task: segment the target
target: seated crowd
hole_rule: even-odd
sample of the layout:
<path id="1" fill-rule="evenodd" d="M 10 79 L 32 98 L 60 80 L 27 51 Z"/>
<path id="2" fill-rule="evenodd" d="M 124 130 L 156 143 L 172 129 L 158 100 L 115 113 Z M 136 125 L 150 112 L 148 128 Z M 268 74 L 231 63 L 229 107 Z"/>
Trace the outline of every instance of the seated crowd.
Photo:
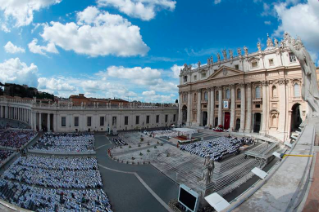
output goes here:
<path id="1" fill-rule="evenodd" d="M 44 151 L 45 152 L 52 152 L 50 151 L 57 152 L 94 152 L 94 135 L 91 133 L 45 133 L 31 149 Z"/>
<path id="2" fill-rule="evenodd" d="M 13 151 L 7 150 L 0 150 L 0 166 L 2 163 L 3 162 L 12 154 L 13 154 Z"/>
<path id="3" fill-rule="evenodd" d="M 34 211 L 42 212 L 53 211 L 57 212 L 60 211 L 89 211 L 112 212 L 110 203 L 106 195 L 102 189 L 90 189 L 72 190 L 52 189 L 36 187 L 32 185 L 27 185 L 14 182 L 0 178 L 0 198 L 5 200 L 20 207 L 28 209 Z"/>
<path id="4" fill-rule="evenodd" d="M 115 137 L 117 138 L 112 138 L 112 142 L 116 144 L 118 146 L 123 146 L 128 145 L 126 141 L 125 142 L 122 138 L 118 137 Z"/>
<path id="5" fill-rule="evenodd" d="M 80 162 L 81 160 L 76 161 L 72 159 L 65 158 L 63 159 L 59 158 L 55 159 L 55 158 L 38 157 L 28 156 L 28 159 L 21 157 L 14 162 L 3 174 L 3 178 L 7 180 L 11 180 L 20 182 L 31 185 L 36 185 L 55 188 L 83 188 L 101 188 L 102 184 L 102 180 L 99 172 L 96 166 L 97 164 L 96 159 L 89 160 L 82 166 Z M 62 167 L 56 168 L 56 167 L 60 162 Z M 89 161 L 92 162 L 91 166 L 88 166 Z M 84 159 L 81 161 L 86 161 Z M 69 165 L 65 164 L 69 163 Z M 45 167 L 43 166 L 48 165 Z"/>
<path id="6" fill-rule="evenodd" d="M 0 146 L 3 146 L 15 148 L 20 148 L 25 144 L 29 142 L 36 134 L 36 133 L 32 131 L 18 130 L 4 130 L 0 131 Z"/>
<path id="7" fill-rule="evenodd" d="M 181 146 L 180 149 L 186 151 L 190 152 L 191 154 L 195 154 L 204 157 L 208 156 L 212 159 L 216 161 L 220 160 L 225 156 L 230 154 L 239 153 L 239 148 L 243 145 L 241 141 L 241 139 L 234 138 L 228 137 L 221 137 L 214 139 L 210 140 L 202 141 Z"/>

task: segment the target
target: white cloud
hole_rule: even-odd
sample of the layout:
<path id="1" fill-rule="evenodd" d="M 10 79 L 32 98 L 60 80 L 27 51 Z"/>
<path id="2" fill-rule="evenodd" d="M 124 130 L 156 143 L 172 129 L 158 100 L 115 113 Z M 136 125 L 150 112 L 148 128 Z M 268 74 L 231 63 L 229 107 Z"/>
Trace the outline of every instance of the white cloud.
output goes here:
<path id="1" fill-rule="evenodd" d="M 171 11 L 175 9 L 176 2 L 171 0 L 97 0 L 98 6 L 103 7 L 109 6 L 114 7 L 118 9 L 123 13 L 131 17 L 139 18 L 147 21 L 153 19 L 155 16 L 157 11 L 161 9 L 167 9 L 171 10 Z"/>
<path id="2" fill-rule="evenodd" d="M 177 93 L 178 91 L 177 84 L 175 84 L 174 82 L 166 81 L 162 80 L 164 79 L 159 79 L 157 83 L 153 85 L 152 84 L 149 88 L 158 92 L 173 93 Z"/>
<path id="3" fill-rule="evenodd" d="M 5 44 L 4 48 L 7 53 L 15 54 L 16 53 L 24 53 L 25 51 L 26 50 L 22 48 L 14 45 L 14 44 L 9 41 L 8 41 L 6 45 Z"/>
<path id="4" fill-rule="evenodd" d="M 38 80 L 38 89 L 44 91 L 65 97 L 67 97 L 72 94 L 73 94 L 77 91 L 76 87 L 68 83 L 68 80 L 65 78 L 55 78 L 51 77 L 51 78 L 40 77 Z"/>
<path id="5" fill-rule="evenodd" d="M 38 40 L 37 39 L 33 39 L 28 45 L 30 51 L 33 53 L 39 54 L 46 55 L 46 52 L 53 53 L 59 53 L 54 43 L 48 43 L 47 46 L 43 46 L 37 45 Z"/>
<path id="6" fill-rule="evenodd" d="M 155 91 L 151 90 L 152 91 L 146 91 L 142 92 L 142 95 L 146 96 L 150 96 L 155 95 Z"/>
<path id="7" fill-rule="evenodd" d="M 108 68 L 107 69 L 108 76 L 123 79 L 125 79 L 129 80 L 138 85 L 151 85 L 155 84 L 160 80 L 161 74 L 160 70 L 156 69 L 153 69 L 149 67 L 144 68 L 138 67 L 130 68 L 126 68 L 122 66 L 116 67 L 118 66 L 112 66 Z"/>
<path id="8" fill-rule="evenodd" d="M 112 15 L 107 12 L 98 10 L 94 7 L 88 7 L 82 12 L 77 12 L 77 23 L 72 22 L 64 24 L 57 22 L 51 22 L 50 25 L 44 26 L 44 30 L 41 35 L 44 40 L 50 43 L 52 43 L 66 50 L 72 50 L 79 54 L 84 54 L 92 57 L 109 55 L 124 56 L 134 56 L 139 55 L 144 56 L 150 48 L 143 42 L 139 27 L 133 25 L 126 19 L 119 15 Z"/>
<path id="9" fill-rule="evenodd" d="M 318 49 L 319 47 L 319 4 L 317 0 L 308 0 L 307 4 L 300 3 L 294 6 L 288 7 L 286 3 L 282 3 L 275 6 L 276 13 L 277 11 L 278 19 L 282 22 L 278 28 L 275 33 L 277 36 L 281 34 L 286 30 L 289 34 L 293 36 L 300 36 L 301 38 L 309 48 Z"/>
<path id="10" fill-rule="evenodd" d="M 31 63 L 29 67 L 26 63 L 22 62 L 21 62 L 19 58 L 12 58 L 2 63 L 0 63 L 0 81 L 3 83 L 10 83 L 25 84 L 29 86 L 32 86 L 37 87 L 38 83 L 37 80 L 37 76 L 36 74 L 38 70 L 37 66 L 32 63 Z"/>
<path id="11" fill-rule="evenodd" d="M 146 102 L 151 102 L 168 103 L 168 102 L 173 103 L 175 100 L 175 95 L 173 94 L 165 95 L 155 94 L 157 93 L 153 90 L 149 90 L 151 91 L 146 91 L 142 92 L 142 95 L 146 97 L 144 98 Z"/>
<path id="12" fill-rule="evenodd" d="M 271 25 L 271 21 L 265 21 L 263 22 L 267 25 Z"/>
<path id="13" fill-rule="evenodd" d="M 5 26 L 0 28 L 9 30 L 6 25 L 14 25 L 10 23 L 13 21 L 15 27 L 19 27 L 29 25 L 33 20 L 33 15 L 35 11 L 39 11 L 40 9 L 48 7 L 52 5 L 60 3 L 63 0 L 0 0 L 0 10 L 2 10 L 4 14 L 5 22 Z"/>
<path id="14" fill-rule="evenodd" d="M 218 4 L 221 3 L 221 0 L 214 0 L 214 4 Z"/>
<path id="15" fill-rule="evenodd" d="M 175 78 L 179 78 L 180 72 L 180 71 L 183 67 L 184 66 L 179 66 L 175 64 L 171 67 L 171 71 L 173 72 L 173 77 Z"/>

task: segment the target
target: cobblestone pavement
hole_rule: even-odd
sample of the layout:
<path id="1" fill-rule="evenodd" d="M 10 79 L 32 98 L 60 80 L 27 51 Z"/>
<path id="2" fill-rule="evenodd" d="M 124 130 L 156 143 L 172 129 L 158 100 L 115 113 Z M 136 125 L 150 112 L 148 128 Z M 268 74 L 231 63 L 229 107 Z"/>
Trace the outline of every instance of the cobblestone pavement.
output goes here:
<path id="1" fill-rule="evenodd" d="M 178 185 L 151 165 L 129 165 L 116 162 L 110 159 L 107 155 L 107 149 L 113 147 L 114 145 L 110 143 L 105 135 L 101 134 L 95 134 L 95 140 L 96 154 L 103 182 L 103 187 L 109 198 L 115 212 L 124 212 L 133 211 L 144 212 L 157 211 L 155 212 L 167 211 L 163 204 L 159 203 L 162 201 L 168 205 L 169 201 L 178 197 Z M 136 173 L 141 179 L 138 179 L 132 172 Z M 144 186 L 141 180 L 146 184 Z M 154 192 L 153 195 L 150 190 Z"/>

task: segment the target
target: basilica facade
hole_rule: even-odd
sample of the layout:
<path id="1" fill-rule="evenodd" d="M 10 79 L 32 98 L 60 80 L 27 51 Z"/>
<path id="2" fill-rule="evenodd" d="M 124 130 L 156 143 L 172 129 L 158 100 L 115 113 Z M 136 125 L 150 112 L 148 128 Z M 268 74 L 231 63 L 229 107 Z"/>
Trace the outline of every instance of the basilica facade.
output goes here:
<path id="1" fill-rule="evenodd" d="M 222 57 L 218 52 L 216 62 L 212 57 L 207 59 L 207 64 L 203 65 L 199 62 L 196 68 L 185 64 L 180 73 L 179 96 L 179 124 L 189 126 L 199 126 L 214 127 L 219 126 L 230 131 L 235 131 L 247 133 L 258 133 L 273 136 L 281 140 L 285 140 L 289 138 L 291 131 L 295 130 L 306 117 L 308 112 L 308 105 L 302 98 L 302 71 L 299 63 L 295 56 L 284 44 L 285 39 L 279 43 L 275 38 L 274 42 L 269 36 L 267 42 L 267 47 L 263 50 L 260 43 L 257 44 L 258 52 L 250 53 L 246 47 L 242 50 L 237 48 L 237 54 L 235 57 L 232 50 L 222 52 Z M 291 42 L 295 42 L 295 40 L 290 38 Z"/>

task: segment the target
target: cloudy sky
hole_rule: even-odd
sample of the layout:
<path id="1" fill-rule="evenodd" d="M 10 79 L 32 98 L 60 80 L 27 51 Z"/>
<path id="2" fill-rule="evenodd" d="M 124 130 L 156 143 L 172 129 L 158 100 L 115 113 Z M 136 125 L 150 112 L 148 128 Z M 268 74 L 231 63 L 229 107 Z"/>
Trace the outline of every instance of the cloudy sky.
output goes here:
<path id="1" fill-rule="evenodd" d="M 235 49 L 246 45 L 251 53 L 257 51 L 256 43 L 260 41 L 264 49 L 268 32 L 271 37 L 281 40 L 283 32 L 287 31 L 293 36 L 301 37 L 317 65 L 319 56 L 319 2 L 315 0 L 283 0 L 273 1 L 249 0 L 77 0 L 0 0 L 0 48 L 0 81 L 26 84 L 59 96 L 67 97 L 71 94 L 83 93 L 89 97 L 110 98 L 114 97 L 149 102 L 172 102 L 179 97 L 177 87 L 179 70 L 184 63 L 194 64 L 200 61 L 204 64 L 211 55 L 216 58 L 216 53 L 224 49 Z"/>

